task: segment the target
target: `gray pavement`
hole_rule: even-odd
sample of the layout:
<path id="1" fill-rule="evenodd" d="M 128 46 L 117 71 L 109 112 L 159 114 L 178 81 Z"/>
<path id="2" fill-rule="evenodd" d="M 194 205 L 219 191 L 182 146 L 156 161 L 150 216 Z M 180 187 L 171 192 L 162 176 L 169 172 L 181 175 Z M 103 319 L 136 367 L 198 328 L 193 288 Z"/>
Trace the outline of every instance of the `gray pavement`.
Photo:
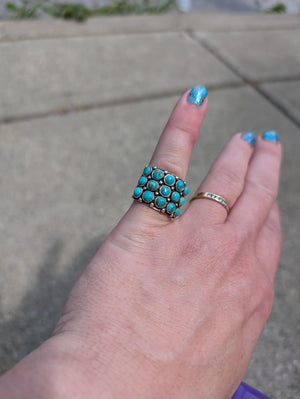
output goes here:
<path id="1" fill-rule="evenodd" d="M 300 315 L 299 311 L 300 185 L 299 173 L 300 129 L 300 59 L 299 54 L 300 18 L 293 16 L 241 15 L 170 15 L 156 17 L 122 17 L 90 20 L 83 24 L 59 21 L 0 22 L 0 165 L 2 172 L 0 209 L 1 297 L 0 370 L 5 371 L 50 335 L 72 285 L 104 239 L 131 203 L 130 196 L 140 170 L 149 158 L 161 131 L 179 95 L 194 84 L 205 84 L 209 90 L 209 111 L 193 154 L 187 179 L 193 191 L 226 141 L 234 132 L 251 130 L 258 134 L 267 129 L 277 129 L 285 149 L 279 200 L 281 208 L 284 239 L 280 267 L 276 281 L 276 296 L 274 309 L 260 340 L 245 380 L 274 398 L 300 399 L 299 377 L 300 365 L 299 353 Z"/>

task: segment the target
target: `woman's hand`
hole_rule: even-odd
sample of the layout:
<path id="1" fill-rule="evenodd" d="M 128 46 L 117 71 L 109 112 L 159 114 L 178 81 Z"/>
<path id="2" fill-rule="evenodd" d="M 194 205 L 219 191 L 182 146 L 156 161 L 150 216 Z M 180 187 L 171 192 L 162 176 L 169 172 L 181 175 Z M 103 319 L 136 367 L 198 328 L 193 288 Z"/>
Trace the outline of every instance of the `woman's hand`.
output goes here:
<path id="1" fill-rule="evenodd" d="M 254 147 L 249 144 L 249 137 L 238 134 L 232 138 L 218 157 L 199 189 L 219 194 L 227 200 L 231 207 L 230 215 L 218 202 L 201 199 L 192 201 L 183 215 L 173 220 L 135 201 L 127 213 L 108 237 L 73 289 L 53 336 L 3 377 L 1 387 L 9 398 L 169 399 L 226 399 L 231 397 L 245 374 L 253 351 L 272 308 L 273 296 L 273 282 L 279 259 L 281 243 L 279 212 L 276 202 L 281 158 L 281 147 L 274 135 L 258 138 Z M 207 98 L 199 106 L 188 101 L 189 95 L 187 91 L 178 102 L 163 132 L 149 165 L 153 165 L 185 178 L 191 153 L 206 112 Z"/>

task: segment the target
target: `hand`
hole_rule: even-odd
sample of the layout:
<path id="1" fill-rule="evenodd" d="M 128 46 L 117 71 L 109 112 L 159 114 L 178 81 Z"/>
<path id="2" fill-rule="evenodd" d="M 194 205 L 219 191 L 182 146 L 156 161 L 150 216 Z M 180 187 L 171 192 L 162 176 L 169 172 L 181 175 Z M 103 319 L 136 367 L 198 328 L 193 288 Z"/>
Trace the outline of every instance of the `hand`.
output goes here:
<path id="1" fill-rule="evenodd" d="M 281 158 L 281 144 L 258 138 L 253 148 L 240 133 L 230 140 L 213 165 L 198 191 L 207 191 L 219 194 L 227 200 L 231 207 L 230 215 L 219 203 L 205 199 L 192 201 L 183 215 L 173 220 L 135 201 L 129 210 L 106 240 L 73 289 L 53 336 L 3 377 L 0 386 L 7 398 L 47 398 L 198 399 L 226 399 L 231 397 L 245 374 L 253 351 L 272 308 L 273 296 L 273 282 L 279 260 L 281 241 L 279 214 L 276 202 Z M 150 163 L 185 178 L 191 153 L 207 109 L 207 98 L 199 106 L 189 102 L 187 91 L 178 102 L 161 136 Z"/>

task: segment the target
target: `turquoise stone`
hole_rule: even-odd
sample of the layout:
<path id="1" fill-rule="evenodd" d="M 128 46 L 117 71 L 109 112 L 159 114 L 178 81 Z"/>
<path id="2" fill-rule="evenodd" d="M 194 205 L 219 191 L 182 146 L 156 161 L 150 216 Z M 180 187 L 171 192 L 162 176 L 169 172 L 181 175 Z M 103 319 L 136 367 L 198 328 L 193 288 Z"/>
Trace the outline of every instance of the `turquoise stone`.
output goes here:
<path id="1" fill-rule="evenodd" d="M 180 198 L 180 194 L 179 193 L 175 191 L 176 192 L 173 192 L 171 197 L 172 201 L 177 202 L 179 202 Z"/>
<path id="2" fill-rule="evenodd" d="M 162 196 L 167 197 L 171 194 L 171 190 L 170 187 L 166 186 L 162 186 L 160 189 L 160 192 Z"/>
<path id="3" fill-rule="evenodd" d="M 185 198 L 183 197 L 181 197 L 180 200 L 180 206 L 182 206 L 185 202 Z"/>
<path id="4" fill-rule="evenodd" d="M 159 186 L 158 182 L 154 180 L 151 180 L 149 181 L 147 186 L 149 190 L 154 191 L 156 191 L 157 190 Z"/>
<path id="5" fill-rule="evenodd" d="M 158 196 L 159 197 L 156 197 L 155 201 L 155 205 L 156 207 L 161 209 L 162 208 L 166 205 L 166 199 L 162 197 Z"/>
<path id="6" fill-rule="evenodd" d="M 152 202 L 154 198 L 154 194 L 150 191 L 145 191 L 142 196 L 142 199 L 147 203 L 148 203 Z"/>
<path id="7" fill-rule="evenodd" d="M 184 194 L 185 196 L 189 194 L 189 190 L 190 191 L 188 187 L 186 186 L 184 190 Z"/>
<path id="8" fill-rule="evenodd" d="M 150 174 L 152 170 L 152 168 L 148 166 L 144 168 L 143 175 L 146 176 L 150 175 Z"/>
<path id="9" fill-rule="evenodd" d="M 170 186 L 173 186 L 175 183 L 175 177 L 172 175 L 168 174 L 167 176 L 166 174 L 165 180 L 164 178 L 166 184 Z"/>
<path id="10" fill-rule="evenodd" d="M 170 202 L 167 206 L 166 211 L 168 211 L 166 212 L 170 214 L 174 213 L 175 209 L 176 211 L 176 205 L 174 203 Z"/>
<path id="11" fill-rule="evenodd" d="M 178 207 L 175 212 L 175 216 L 178 216 L 180 214 L 180 210 Z"/>
<path id="12" fill-rule="evenodd" d="M 178 180 L 176 184 L 176 189 L 180 192 L 184 190 L 185 186 L 184 182 L 182 180 Z"/>
<path id="13" fill-rule="evenodd" d="M 141 176 L 138 182 L 139 187 L 140 186 L 144 186 L 146 184 L 147 180 L 148 179 L 144 176 Z"/>
<path id="14" fill-rule="evenodd" d="M 140 196 L 142 193 L 142 189 L 140 187 L 136 187 L 133 193 L 133 197 L 136 198 L 140 197 Z"/>
<path id="15" fill-rule="evenodd" d="M 163 178 L 164 174 L 164 172 L 162 170 L 158 169 L 157 169 L 153 171 L 152 176 L 155 180 L 161 180 Z"/>

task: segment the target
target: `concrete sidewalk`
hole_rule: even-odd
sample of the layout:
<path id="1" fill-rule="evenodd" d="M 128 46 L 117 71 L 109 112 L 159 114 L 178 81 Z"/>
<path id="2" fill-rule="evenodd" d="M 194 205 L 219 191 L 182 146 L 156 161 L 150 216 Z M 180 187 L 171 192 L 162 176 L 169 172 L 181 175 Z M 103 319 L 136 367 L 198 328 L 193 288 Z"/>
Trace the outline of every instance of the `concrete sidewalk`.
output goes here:
<path id="1" fill-rule="evenodd" d="M 197 83 L 206 85 L 209 92 L 209 111 L 193 154 L 187 179 L 193 192 L 226 141 L 234 132 L 251 130 L 260 135 L 264 130 L 275 129 L 280 133 L 284 154 L 280 198 L 284 239 L 281 263 L 276 282 L 276 296 L 274 309 L 259 343 L 245 380 L 273 398 L 299 399 L 299 334 L 300 319 L 299 308 L 299 230 L 300 212 L 299 208 L 300 182 L 299 176 L 300 124 L 300 18 L 296 16 L 246 15 L 185 15 L 172 14 L 163 16 L 119 17 L 88 20 L 83 24 L 53 20 L 0 23 L 0 166 L 2 170 L 0 212 L 1 327 L 0 344 L 1 372 L 6 370 L 50 335 L 72 285 L 109 232 L 131 203 L 131 192 L 140 171 L 149 158 L 161 131 L 179 95 Z"/>

